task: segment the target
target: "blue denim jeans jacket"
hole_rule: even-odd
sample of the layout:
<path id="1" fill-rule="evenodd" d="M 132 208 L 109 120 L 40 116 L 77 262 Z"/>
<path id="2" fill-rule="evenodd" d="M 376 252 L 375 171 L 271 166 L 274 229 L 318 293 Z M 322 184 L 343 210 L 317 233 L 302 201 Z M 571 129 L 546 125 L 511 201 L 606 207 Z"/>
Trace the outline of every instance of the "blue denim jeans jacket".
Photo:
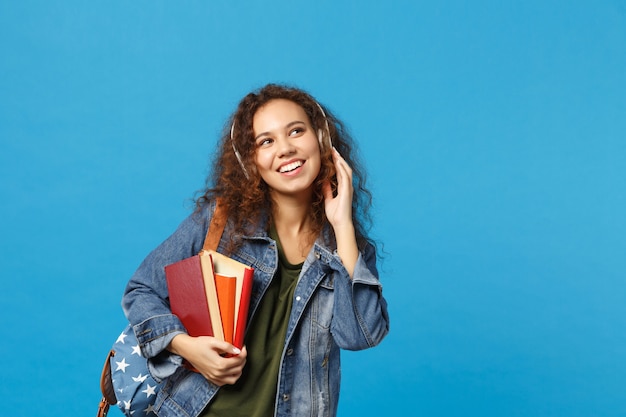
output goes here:
<path id="1" fill-rule="evenodd" d="M 377 345 L 388 334 L 389 324 L 387 306 L 377 274 L 375 249 L 369 244 L 361 250 L 352 279 L 342 264 L 333 246 L 324 244 L 329 235 L 327 229 L 316 242 L 305 260 L 296 288 L 281 360 L 274 416 L 336 416 L 340 382 L 340 349 L 359 350 Z M 197 373 L 187 370 L 182 364 L 182 358 L 165 350 L 175 335 L 185 332 L 184 325 L 170 312 L 164 266 L 197 254 L 201 249 L 214 207 L 213 202 L 184 220 L 173 234 L 149 254 L 129 281 L 122 302 L 125 314 L 134 328 L 143 356 L 149 358 L 149 368 L 154 378 L 163 384 L 154 406 L 155 411 L 160 417 L 181 416 L 197 417 L 209 403 L 219 388 Z M 261 227 L 255 233 L 244 237 L 242 246 L 230 256 L 253 267 L 255 271 L 250 310 L 252 316 L 277 269 L 278 259 L 276 244 Z M 223 252 L 231 228 L 227 225 L 218 250 Z"/>

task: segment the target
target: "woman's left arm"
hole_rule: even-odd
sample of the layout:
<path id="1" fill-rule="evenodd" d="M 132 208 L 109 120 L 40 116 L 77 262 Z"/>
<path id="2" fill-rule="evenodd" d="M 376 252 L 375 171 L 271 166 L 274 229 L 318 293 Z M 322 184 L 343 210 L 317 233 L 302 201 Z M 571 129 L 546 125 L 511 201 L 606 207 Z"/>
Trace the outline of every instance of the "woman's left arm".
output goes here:
<path id="1" fill-rule="evenodd" d="M 337 252 L 344 266 L 352 278 L 359 254 L 352 216 L 352 200 L 353 196 L 352 173 L 352 169 L 334 147 L 333 150 L 333 160 L 335 165 L 337 180 L 337 193 L 334 197 L 329 183 L 325 184 L 324 192 L 325 200 L 325 210 L 327 218 L 334 230 L 337 244 Z"/>
<path id="2" fill-rule="evenodd" d="M 351 278 L 340 264 L 335 266 L 333 285 L 334 293 L 333 316 L 330 330 L 334 339 L 340 348 L 351 350 L 360 350 L 375 346 L 380 343 L 389 331 L 389 319 L 387 303 L 384 297 L 376 266 L 376 254 L 374 246 L 368 243 L 365 248 L 360 251 Z"/>
<path id="3" fill-rule="evenodd" d="M 382 287 L 379 281 L 376 265 L 376 253 L 374 247 L 368 243 L 361 253 L 358 248 L 352 214 L 353 187 L 352 182 L 352 169 L 334 148 L 333 155 L 337 176 L 337 193 L 334 197 L 329 183 L 324 188 L 326 215 L 334 231 L 337 244 L 337 253 L 345 270 L 341 268 L 336 272 L 334 313 L 331 331 L 336 342 L 343 349 L 357 350 L 375 346 L 385 337 L 389 330 L 389 320 L 386 301 L 382 295 Z"/>

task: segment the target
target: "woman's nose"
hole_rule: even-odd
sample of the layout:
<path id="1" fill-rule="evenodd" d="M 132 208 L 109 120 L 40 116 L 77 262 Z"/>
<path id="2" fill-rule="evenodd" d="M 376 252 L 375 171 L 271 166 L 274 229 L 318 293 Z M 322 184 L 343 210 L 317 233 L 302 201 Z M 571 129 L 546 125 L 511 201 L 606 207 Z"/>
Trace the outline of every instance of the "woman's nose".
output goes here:
<path id="1" fill-rule="evenodd" d="M 295 152 L 295 148 L 290 138 L 285 136 L 278 139 L 277 138 L 278 144 L 278 156 L 284 156 L 293 154 Z"/>

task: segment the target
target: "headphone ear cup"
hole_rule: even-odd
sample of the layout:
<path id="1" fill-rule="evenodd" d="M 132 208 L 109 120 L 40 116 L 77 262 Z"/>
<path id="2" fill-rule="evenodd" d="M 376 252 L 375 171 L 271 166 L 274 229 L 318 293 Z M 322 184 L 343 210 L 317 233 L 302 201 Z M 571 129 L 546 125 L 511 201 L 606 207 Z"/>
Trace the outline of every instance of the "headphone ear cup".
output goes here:
<path id="1" fill-rule="evenodd" d="M 320 146 L 323 146 L 323 133 L 321 129 L 318 129 L 317 133 L 318 139 Z"/>

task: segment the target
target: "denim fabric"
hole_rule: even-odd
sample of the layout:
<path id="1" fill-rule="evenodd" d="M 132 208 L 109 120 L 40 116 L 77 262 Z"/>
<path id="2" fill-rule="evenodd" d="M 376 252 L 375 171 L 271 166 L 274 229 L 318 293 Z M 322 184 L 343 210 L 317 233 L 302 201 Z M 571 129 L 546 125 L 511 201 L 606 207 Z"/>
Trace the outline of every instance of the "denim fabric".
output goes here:
<path id="1" fill-rule="evenodd" d="M 275 415 L 280 417 L 293 416 L 336 416 L 340 382 L 340 349 L 358 350 L 376 346 L 389 331 L 387 306 L 378 277 L 375 251 L 371 244 L 362 249 L 351 280 L 332 244 L 323 244 L 330 239 L 327 230 L 315 243 L 304 263 L 295 292 L 280 366 Z M 181 358 L 165 350 L 175 335 L 185 332 L 183 324 L 170 312 L 164 266 L 196 254 L 201 250 L 214 205 L 210 204 L 185 219 L 173 234 L 148 255 L 128 283 L 122 303 L 125 312 L 136 333 L 142 353 L 149 361 L 149 368 L 156 381 L 164 381 L 153 408 L 160 417 L 181 416 L 196 417 L 209 403 L 219 388 L 197 373 L 191 372 L 181 365 Z M 238 251 L 230 256 L 253 267 L 255 271 L 250 311 L 253 315 L 277 268 L 278 258 L 276 244 L 261 228 L 254 233 L 243 237 L 243 244 Z M 218 251 L 223 251 L 230 229 L 228 224 Z"/>

